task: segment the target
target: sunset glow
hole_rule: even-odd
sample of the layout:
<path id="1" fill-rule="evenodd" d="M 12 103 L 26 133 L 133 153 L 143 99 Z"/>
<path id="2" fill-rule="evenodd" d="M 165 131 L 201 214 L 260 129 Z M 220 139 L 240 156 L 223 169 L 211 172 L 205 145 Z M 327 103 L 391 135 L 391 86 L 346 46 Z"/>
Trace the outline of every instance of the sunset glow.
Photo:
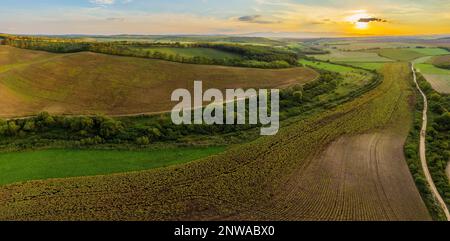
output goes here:
<path id="1" fill-rule="evenodd" d="M 105 1 L 95 0 L 69 0 L 55 1 L 51 0 L 31 1 L 25 5 L 13 0 L 3 0 L 0 14 L 5 21 L 0 21 L 0 32 L 26 34 L 145 34 L 238 34 L 261 33 L 271 34 L 282 33 L 286 36 L 325 36 L 385 35 L 432 34 L 441 34 L 450 33 L 450 1 L 428 0 L 421 1 L 387 0 L 382 3 L 372 0 L 362 2 L 358 1 L 319 0 L 315 1 L 303 0 L 232 0 L 230 4 L 217 0 L 156 1 L 134 0 L 111 0 Z"/>

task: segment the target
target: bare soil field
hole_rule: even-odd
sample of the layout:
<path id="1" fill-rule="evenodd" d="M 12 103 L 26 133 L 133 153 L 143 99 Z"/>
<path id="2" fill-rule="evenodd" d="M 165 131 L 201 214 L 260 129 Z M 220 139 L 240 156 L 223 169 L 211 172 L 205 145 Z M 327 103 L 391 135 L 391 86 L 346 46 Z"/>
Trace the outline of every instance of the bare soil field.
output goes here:
<path id="1" fill-rule="evenodd" d="M 0 118 L 16 117 L 32 115 L 42 111 L 46 111 L 53 114 L 96 114 L 119 115 L 168 111 L 175 105 L 170 99 L 172 91 L 178 88 L 192 89 L 194 80 L 202 80 L 205 88 L 268 88 L 283 87 L 298 83 L 304 83 L 315 79 L 318 75 L 314 70 L 306 68 L 295 68 L 274 70 L 183 64 L 171 62 L 147 59 L 113 56 L 86 52 L 71 54 L 50 54 L 27 50 L 17 49 L 5 46 L 0 46 L 1 53 L 0 58 L 0 87 L 0 114 Z M 22 55 L 26 55 L 25 59 L 21 59 Z"/>
<path id="2" fill-rule="evenodd" d="M 310 165 L 296 173 L 287 188 L 288 195 L 283 197 L 284 201 L 296 204 L 278 214 L 282 217 L 291 213 L 298 216 L 289 219 L 313 220 L 429 220 L 428 212 L 417 190 L 403 156 L 403 144 L 405 140 L 404 136 L 390 133 L 375 132 L 361 135 L 342 137 L 331 144 L 326 150 L 311 161 Z"/>
<path id="3" fill-rule="evenodd" d="M 423 74 L 423 75 L 430 84 L 432 85 L 433 89 L 440 93 L 449 94 L 450 94 L 450 75 L 432 74 Z"/>
<path id="4" fill-rule="evenodd" d="M 450 55 L 445 55 L 441 56 L 438 56 L 434 58 L 433 57 L 432 64 L 433 64 L 437 67 L 443 68 L 450 69 Z"/>

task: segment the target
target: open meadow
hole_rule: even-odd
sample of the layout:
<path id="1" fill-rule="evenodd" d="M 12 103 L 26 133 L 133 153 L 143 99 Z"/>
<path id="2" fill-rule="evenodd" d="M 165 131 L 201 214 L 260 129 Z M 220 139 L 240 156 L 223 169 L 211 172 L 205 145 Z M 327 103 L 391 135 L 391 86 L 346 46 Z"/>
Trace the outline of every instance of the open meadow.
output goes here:
<path id="1" fill-rule="evenodd" d="M 56 149 L 32 151 L 27 151 L 16 153 L 0 153 L 0 185 L 35 180 L 72 177 L 102 175 L 135 171 L 146 170 L 154 168 L 160 168 L 192 161 L 224 151 L 223 147 L 208 147 L 206 148 L 172 148 L 149 150 L 97 150 L 67 149 Z"/>

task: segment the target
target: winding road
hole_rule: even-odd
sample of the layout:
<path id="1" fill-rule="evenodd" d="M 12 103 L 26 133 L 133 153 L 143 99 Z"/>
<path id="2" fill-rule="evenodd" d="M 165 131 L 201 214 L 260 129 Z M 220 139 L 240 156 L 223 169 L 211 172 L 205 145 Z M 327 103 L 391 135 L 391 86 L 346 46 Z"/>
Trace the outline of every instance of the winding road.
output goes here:
<path id="1" fill-rule="evenodd" d="M 416 72 L 414 68 L 414 64 L 412 62 L 411 67 L 413 74 L 415 84 L 422 96 L 424 101 L 423 118 L 423 122 L 420 137 L 420 157 L 423 170 L 427 181 L 429 185 L 433 195 L 443 210 L 445 214 L 447 220 L 450 221 L 450 214 L 448 208 L 436 187 L 433 180 L 428 168 L 426 156 L 426 140 L 427 122 L 428 102 L 427 98 L 425 94 L 421 89 L 417 81 L 417 77 Z"/>

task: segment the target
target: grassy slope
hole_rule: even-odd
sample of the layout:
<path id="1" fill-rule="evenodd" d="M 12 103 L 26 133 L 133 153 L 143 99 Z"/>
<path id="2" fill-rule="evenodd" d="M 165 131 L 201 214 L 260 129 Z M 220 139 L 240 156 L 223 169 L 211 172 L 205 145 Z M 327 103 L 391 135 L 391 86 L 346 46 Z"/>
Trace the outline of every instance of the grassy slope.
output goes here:
<path id="1" fill-rule="evenodd" d="M 282 87 L 297 83 L 304 83 L 316 78 L 317 74 L 313 70 L 304 68 L 297 68 L 273 70 L 183 64 L 164 61 L 86 53 L 52 55 L 51 61 L 41 60 L 37 62 L 23 62 L 18 66 L 14 66 L 5 71 L 0 71 L 0 95 L 4 101 L 0 102 L 0 117 L 13 117 L 34 114 L 41 111 L 46 111 L 57 114 L 131 114 L 135 113 L 168 111 L 175 105 L 170 99 L 172 91 L 178 88 L 192 88 L 194 80 L 204 80 L 204 88 L 265 88 Z M 35 53 L 37 51 L 22 50 L 0 45 L 1 50 L 13 56 L 24 51 Z"/>
<path id="2" fill-rule="evenodd" d="M 0 72 L 1 72 L 5 71 L 7 66 L 12 66 L 20 64 L 24 62 L 30 62 L 38 60 L 47 59 L 56 56 L 55 54 L 50 53 L 46 52 L 34 51 L 30 51 L 22 49 L 15 49 L 11 47 L 7 46 L 0 46 Z"/>
<path id="3" fill-rule="evenodd" d="M 373 70 L 378 70 L 382 69 L 385 63 L 373 62 L 348 62 L 345 64 L 348 64 L 354 66 L 363 68 Z"/>
<path id="4" fill-rule="evenodd" d="M 133 220 L 144 219 L 148 220 L 201 219 L 247 219 L 301 219 L 301 213 L 282 213 L 287 207 L 297 205 L 287 199 L 277 199 L 287 193 L 279 193 L 289 181 L 292 173 L 308 166 L 308 160 L 341 135 L 360 133 L 386 126 L 393 118 L 404 125 L 410 118 L 402 118 L 408 108 L 408 97 L 411 92 L 408 83 L 409 70 L 407 64 L 388 64 L 384 70 L 386 79 L 380 86 L 361 97 L 342 105 L 331 111 L 319 114 L 307 120 L 300 120 L 282 129 L 277 136 L 265 137 L 244 145 L 235 147 L 220 155 L 183 165 L 136 173 L 114 175 L 99 177 L 87 177 L 39 182 L 32 182 L 20 185 L 10 185 L 0 188 L 0 219 L 104 219 L 113 220 L 122 219 Z M 329 219 L 380 219 L 379 213 L 374 212 L 359 216 L 345 216 L 329 213 Z M 361 202 L 371 197 L 362 195 Z M 309 198 L 308 194 L 293 193 Z M 377 205 L 390 205 L 387 203 L 381 203 Z M 317 216 L 309 219 L 321 219 Z M 417 219 L 424 218 L 417 215 Z M 347 207 L 354 209 L 360 207 Z"/>
<path id="5" fill-rule="evenodd" d="M 306 66 L 310 66 L 319 69 L 323 69 L 329 71 L 337 72 L 343 74 L 341 73 L 346 73 L 356 70 L 354 69 L 346 66 L 329 63 L 324 62 L 320 62 L 312 61 L 304 59 L 302 59 L 298 62 Z"/>
<path id="6" fill-rule="evenodd" d="M 312 68 L 340 73 L 344 78 L 343 82 L 338 87 L 334 93 L 328 93 L 324 94 L 325 98 L 329 98 L 338 95 L 346 95 L 350 92 L 359 87 L 367 83 L 368 77 L 371 74 L 364 70 L 354 68 L 347 66 L 336 64 L 324 62 L 301 59 L 299 63 Z M 319 98 L 323 98 L 320 95 Z"/>
<path id="7" fill-rule="evenodd" d="M 410 61 L 415 59 L 418 58 L 426 56 L 426 54 L 423 54 L 410 49 L 381 49 L 376 51 L 380 56 L 394 60 L 401 61 Z"/>
<path id="8" fill-rule="evenodd" d="M 441 68 L 440 66 L 444 67 L 450 65 L 450 55 L 443 55 L 441 56 L 430 56 L 421 58 L 415 61 L 415 65 L 419 72 L 421 72 L 426 79 L 432 86 L 435 90 L 441 93 L 450 93 L 450 69 L 446 68 Z M 444 54 L 448 52 L 444 50 L 440 49 L 439 50 L 445 51 Z M 443 54 L 441 51 L 440 54 Z"/>
<path id="9" fill-rule="evenodd" d="M 205 57 L 213 59 L 238 58 L 240 58 L 240 56 L 236 54 L 229 53 L 227 52 L 214 49 L 206 48 L 175 48 L 161 47 L 159 48 L 139 48 L 140 50 L 153 52 L 157 51 L 158 52 L 164 53 L 168 55 L 179 55 L 182 57 Z"/>
<path id="10" fill-rule="evenodd" d="M 432 64 L 433 64 L 439 67 L 442 66 L 448 68 L 450 68 L 450 55 L 445 55 L 441 56 L 437 56 L 432 60 Z"/>
<path id="11" fill-rule="evenodd" d="M 330 54 L 322 55 L 314 55 L 315 58 L 326 61 L 328 60 L 334 62 L 388 62 L 392 61 L 388 58 L 383 57 L 385 56 L 380 56 L 375 53 L 369 52 L 344 51 L 342 51 L 332 50 Z"/>
<path id="12" fill-rule="evenodd" d="M 439 48 L 415 48 L 410 50 L 424 55 L 431 56 L 435 56 L 449 54 L 449 52 L 447 50 Z"/>
<path id="13" fill-rule="evenodd" d="M 330 46 L 343 50 L 349 50 L 354 51 L 358 50 L 363 51 L 368 49 L 381 48 L 397 48 L 414 47 L 418 45 L 411 43 L 389 42 L 381 42 L 375 41 L 377 42 L 358 41 L 352 40 L 354 41 L 344 41 L 339 43 L 338 41 L 337 45 L 332 45 Z"/>
<path id="14" fill-rule="evenodd" d="M 213 147 L 209 148 L 189 148 L 163 149 L 143 151 L 103 150 L 92 150 L 60 149 L 11 153 L 0 153 L 0 185 L 18 182 L 41 179 L 86 176 L 124 172 L 143 170 L 168 166 L 176 164 L 184 163 L 198 159 L 224 151 L 224 147 Z"/>
<path id="15" fill-rule="evenodd" d="M 425 63 L 421 63 L 423 64 L 417 64 L 416 67 L 418 70 L 419 71 L 424 74 L 437 74 L 446 75 L 450 75 L 450 70 L 439 68 L 431 64 Z"/>

